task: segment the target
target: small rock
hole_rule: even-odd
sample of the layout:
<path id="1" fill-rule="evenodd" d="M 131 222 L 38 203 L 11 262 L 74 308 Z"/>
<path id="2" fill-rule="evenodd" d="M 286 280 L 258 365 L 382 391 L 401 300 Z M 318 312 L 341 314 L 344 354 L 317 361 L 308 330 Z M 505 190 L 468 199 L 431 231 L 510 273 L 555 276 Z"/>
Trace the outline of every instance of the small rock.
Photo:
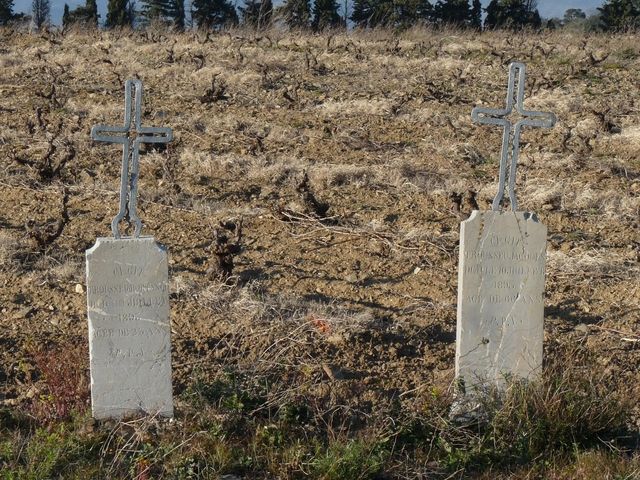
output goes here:
<path id="1" fill-rule="evenodd" d="M 84 288 L 82 284 L 76 284 L 75 287 L 75 292 L 79 294 L 85 293 L 84 292 Z"/>
<path id="2" fill-rule="evenodd" d="M 340 368 L 336 366 L 327 364 L 322 362 L 321 366 L 326 375 L 333 381 L 340 380 L 344 379 L 344 375 Z"/>
<path id="3" fill-rule="evenodd" d="M 13 319 L 19 319 L 26 318 L 33 313 L 34 309 L 31 307 L 27 307 L 20 310 L 13 315 Z"/>
<path id="4" fill-rule="evenodd" d="M 358 278 L 356 274 L 355 273 L 351 273 L 345 277 L 345 280 L 350 283 L 354 283 L 358 281 Z"/>
<path id="5" fill-rule="evenodd" d="M 329 335 L 326 339 L 327 342 L 334 345 L 339 345 L 345 343 L 345 339 L 343 335 L 337 334 L 331 334 L 333 335 Z"/>
<path id="6" fill-rule="evenodd" d="M 587 325 L 583 323 L 579 324 L 573 329 L 577 332 L 583 333 L 585 334 L 589 333 L 589 329 Z"/>
<path id="7" fill-rule="evenodd" d="M 413 272 L 413 274 L 417 274 L 422 270 L 421 267 L 420 268 L 419 266 L 415 268 Z"/>
<path id="8" fill-rule="evenodd" d="M 95 429 L 96 429 L 97 423 L 93 418 L 89 418 L 81 424 L 79 430 L 80 433 L 84 435 L 88 435 L 94 433 Z"/>

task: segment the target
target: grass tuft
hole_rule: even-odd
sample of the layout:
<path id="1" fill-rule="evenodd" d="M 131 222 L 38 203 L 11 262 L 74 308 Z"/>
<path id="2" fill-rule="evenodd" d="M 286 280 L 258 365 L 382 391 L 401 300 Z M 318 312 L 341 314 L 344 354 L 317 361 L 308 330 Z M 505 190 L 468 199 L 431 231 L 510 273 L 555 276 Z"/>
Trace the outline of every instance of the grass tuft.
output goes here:
<path id="1" fill-rule="evenodd" d="M 561 455 L 572 457 L 579 451 L 611 445 L 624 449 L 630 437 L 628 426 L 633 404 L 629 399 L 599 383 L 593 368 L 552 365 L 546 369 L 538 382 L 512 381 L 504 393 L 493 393 L 480 398 L 482 419 L 474 424 L 459 428 L 448 427 L 442 431 L 440 444 L 446 453 L 445 462 L 451 470 L 465 469 L 482 470 L 497 466 L 505 468 L 531 463 Z"/>
<path id="2" fill-rule="evenodd" d="M 382 472 L 389 452 L 385 444 L 368 440 L 351 439 L 337 442 L 324 449 L 320 450 L 311 464 L 314 477 L 323 480 L 342 480 L 346 479 L 363 480 L 371 479 Z"/>

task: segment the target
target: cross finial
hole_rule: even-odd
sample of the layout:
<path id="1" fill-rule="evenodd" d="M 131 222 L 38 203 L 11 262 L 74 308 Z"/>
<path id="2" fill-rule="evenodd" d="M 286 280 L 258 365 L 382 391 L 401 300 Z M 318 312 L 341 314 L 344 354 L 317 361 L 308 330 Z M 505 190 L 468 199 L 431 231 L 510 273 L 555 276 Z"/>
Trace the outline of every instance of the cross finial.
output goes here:
<path id="1" fill-rule="evenodd" d="M 556 116 L 550 112 L 526 111 L 523 106 L 526 68 L 523 63 L 510 63 L 509 72 L 509 79 L 506 108 L 502 109 L 493 109 L 482 107 L 475 107 L 472 112 L 472 120 L 477 123 L 495 125 L 501 125 L 503 129 L 503 138 L 500 165 L 498 192 L 492 204 L 492 210 L 499 211 L 504 195 L 506 173 L 509 164 L 509 199 L 513 211 L 517 211 L 517 202 L 515 194 L 516 167 L 519 155 L 519 145 L 521 130 L 523 126 L 551 128 L 556 124 Z M 516 111 L 523 117 L 514 124 L 506 117 L 513 112 L 514 106 Z"/>
<path id="2" fill-rule="evenodd" d="M 115 126 L 95 125 L 91 131 L 91 138 L 96 141 L 123 144 L 123 151 L 120 190 L 120 205 L 118 214 L 113 218 L 111 225 L 113 234 L 116 239 L 120 239 L 119 223 L 127 217 L 130 224 L 135 225 L 134 237 L 140 237 L 142 223 L 136 212 L 139 169 L 139 151 L 141 143 L 167 143 L 173 140 L 172 128 L 165 127 L 145 127 L 141 126 L 142 98 L 143 87 L 141 80 L 127 80 L 125 84 L 125 115 L 124 126 Z"/>

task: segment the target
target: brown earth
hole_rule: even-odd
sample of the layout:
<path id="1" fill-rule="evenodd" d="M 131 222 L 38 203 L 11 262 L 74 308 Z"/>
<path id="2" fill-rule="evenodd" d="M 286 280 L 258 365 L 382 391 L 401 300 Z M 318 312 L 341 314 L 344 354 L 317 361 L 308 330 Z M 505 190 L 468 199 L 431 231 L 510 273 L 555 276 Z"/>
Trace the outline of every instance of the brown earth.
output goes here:
<path id="1" fill-rule="evenodd" d="M 366 416 L 384 402 L 397 402 L 409 410 L 420 407 L 431 390 L 447 391 L 453 378 L 459 224 L 476 205 L 486 210 L 496 189 L 500 129 L 471 124 L 470 113 L 474 105 L 503 106 L 509 61 L 520 60 L 528 65 L 526 108 L 556 112 L 559 124 L 552 130 L 529 129 L 524 132 L 518 179 L 520 208 L 536 212 L 549 229 L 545 340 L 547 359 L 573 352 L 577 362 L 588 357 L 604 368 L 602 382 L 640 398 L 640 138 L 639 47 L 635 36 L 524 35 L 410 31 L 397 38 L 385 33 L 321 36 L 272 32 L 262 35 L 238 32 L 216 35 L 108 32 L 29 35 L 0 30 L 0 166 L 0 402 L 10 407 L 25 405 L 43 389 L 33 355 L 40 349 L 80 347 L 87 363 L 86 297 L 79 286 L 84 283 L 84 252 L 100 236 L 110 236 L 110 221 L 117 211 L 120 153 L 115 146 L 90 142 L 91 125 L 122 122 L 124 80 L 135 77 L 144 80 L 144 125 L 173 127 L 176 140 L 166 149 L 149 149 L 141 156 L 140 211 L 145 231 L 170 249 L 174 382 L 178 402 L 193 378 L 217 376 L 230 369 L 273 382 L 266 395 L 271 403 L 299 397 Z M 225 282 L 216 277 L 215 237 L 225 230 L 219 222 L 242 222 L 241 253 L 235 256 L 232 277 Z"/>

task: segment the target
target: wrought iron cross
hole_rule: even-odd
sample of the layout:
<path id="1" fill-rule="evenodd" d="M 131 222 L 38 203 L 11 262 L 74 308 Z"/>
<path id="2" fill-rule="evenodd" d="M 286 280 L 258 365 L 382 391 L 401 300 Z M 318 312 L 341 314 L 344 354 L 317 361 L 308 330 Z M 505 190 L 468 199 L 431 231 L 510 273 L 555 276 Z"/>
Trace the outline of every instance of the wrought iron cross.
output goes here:
<path id="1" fill-rule="evenodd" d="M 526 66 L 522 63 L 515 62 L 510 64 L 509 71 L 509 79 L 506 108 L 502 109 L 493 109 L 482 107 L 475 107 L 472 112 L 472 120 L 477 123 L 493 125 L 499 125 L 503 127 L 503 136 L 499 178 L 499 188 L 492 205 L 492 210 L 498 211 L 503 200 L 507 168 L 509 168 L 509 199 L 513 211 L 517 211 L 517 202 L 515 193 L 516 168 L 519 155 L 519 145 L 522 126 L 526 126 L 550 128 L 556 124 L 556 116 L 550 112 L 528 111 L 523 107 Z M 514 124 L 506 117 L 513 113 L 514 105 L 517 112 L 523 117 Z"/>
<path id="2" fill-rule="evenodd" d="M 120 239 L 118 224 L 127 217 L 130 224 L 135 225 L 134 237 L 140 237 L 142 223 L 137 214 L 137 195 L 139 171 L 139 151 L 141 143 L 167 143 L 173 140 L 172 128 L 165 127 L 141 127 L 142 97 L 143 88 L 141 80 L 127 80 L 125 84 L 125 115 L 124 126 L 94 125 L 91 131 L 91 138 L 96 141 L 123 144 L 123 151 L 120 190 L 120 205 L 118 214 L 113 218 L 111 225 L 113 235 L 116 239 Z M 132 94 L 134 98 L 132 103 Z"/>

